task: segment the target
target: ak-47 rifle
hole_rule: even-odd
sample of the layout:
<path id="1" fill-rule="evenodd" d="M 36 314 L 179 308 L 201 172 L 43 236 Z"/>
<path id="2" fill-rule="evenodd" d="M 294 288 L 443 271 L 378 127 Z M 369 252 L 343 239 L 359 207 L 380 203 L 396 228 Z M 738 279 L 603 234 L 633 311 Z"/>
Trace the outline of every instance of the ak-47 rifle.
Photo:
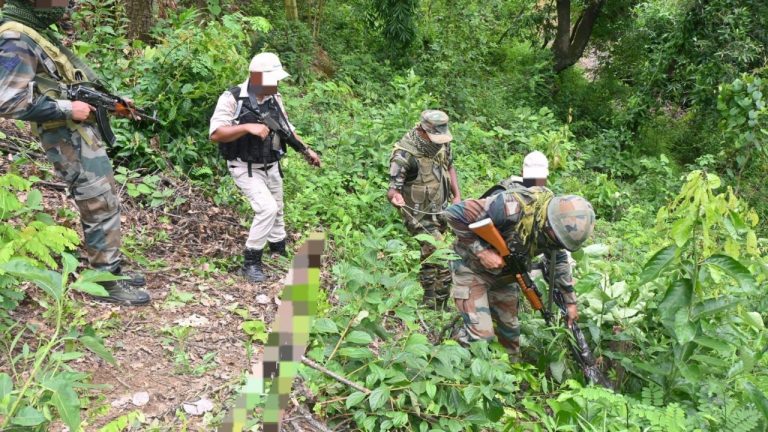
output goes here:
<path id="1" fill-rule="evenodd" d="M 521 290 L 533 308 L 541 313 L 547 325 L 552 326 L 553 318 L 551 311 L 544 307 L 541 294 L 538 288 L 531 278 L 525 266 L 525 257 L 514 257 L 509 248 L 490 218 L 485 218 L 468 226 L 474 233 L 487 242 L 504 258 L 506 266 L 514 275 Z M 573 337 L 569 344 L 573 357 L 580 366 L 588 381 L 612 390 L 612 385 L 596 365 L 596 361 L 579 326 L 574 322 L 568 325 L 568 316 L 565 301 L 561 292 L 551 287 L 554 302 L 559 308 L 566 327 L 571 333 Z"/>
<path id="2" fill-rule="evenodd" d="M 155 123 L 160 122 L 156 117 L 156 113 L 149 115 L 145 111 L 135 107 L 133 103 L 119 96 L 111 94 L 99 86 L 92 84 L 73 84 L 66 87 L 67 100 L 76 101 L 86 102 L 96 108 L 95 115 L 98 128 L 104 140 L 110 145 L 114 144 L 116 138 L 112 130 L 109 122 L 108 113 L 112 113 L 135 120 L 149 121 Z"/>

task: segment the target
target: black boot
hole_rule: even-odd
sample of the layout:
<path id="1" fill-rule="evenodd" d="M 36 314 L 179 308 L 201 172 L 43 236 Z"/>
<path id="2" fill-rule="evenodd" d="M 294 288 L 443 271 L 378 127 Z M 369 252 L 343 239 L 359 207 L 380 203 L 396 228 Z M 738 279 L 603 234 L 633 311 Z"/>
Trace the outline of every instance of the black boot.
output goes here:
<path id="1" fill-rule="evenodd" d="M 108 296 L 104 297 L 98 296 L 93 297 L 104 302 L 114 303 L 128 306 L 143 305 L 150 303 L 150 296 L 144 291 L 138 289 L 130 285 L 128 280 L 119 280 L 115 281 L 106 281 L 98 283 L 108 292 Z"/>
<path id="2" fill-rule="evenodd" d="M 269 247 L 272 257 L 276 255 L 287 257 L 286 246 L 286 242 L 284 238 L 283 240 L 276 242 L 269 242 Z"/>
<path id="3" fill-rule="evenodd" d="M 134 287 L 142 287 L 146 285 L 146 280 L 144 275 L 140 273 L 134 272 L 129 272 L 131 271 L 126 272 L 122 271 L 121 267 L 117 267 L 112 273 L 117 276 L 126 276 L 130 279 L 123 280 L 128 284 Z"/>
<path id="4" fill-rule="evenodd" d="M 265 281 L 266 277 L 263 272 L 262 263 L 262 258 L 263 250 L 246 248 L 244 254 L 244 263 L 241 271 L 248 281 L 256 283 Z"/>

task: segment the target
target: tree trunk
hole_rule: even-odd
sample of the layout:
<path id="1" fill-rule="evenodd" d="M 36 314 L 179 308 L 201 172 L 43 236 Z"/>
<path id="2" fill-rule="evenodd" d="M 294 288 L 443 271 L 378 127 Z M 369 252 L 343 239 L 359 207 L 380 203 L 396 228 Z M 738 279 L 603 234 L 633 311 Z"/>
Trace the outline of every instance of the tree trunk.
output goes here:
<path id="1" fill-rule="evenodd" d="M 153 24 L 153 7 L 154 0 L 125 0 L 126 12 L 129 21 L 128 30 L 128 37 L 134 40 L 137 39 L 147 42 L 151 40 L 149 32 Z"/>
<path id="2" fill-rule="evenodd" d="M 589 40 L 596 20 L 602 7 L 605 3 L 605 0 L 592 0 L 576 21 L 571 29 L 571 0 L 557 0 L 557 32 L 555 40 L 552 47 L 555 57 L 555 63 L 554 68 L 555 72 L 559 72 L 575 64 L 582 56 Z"/>
<path id="3" fill-rule="evenodd" d="M 284 2 L 285 4 L 286 16 L 288 20 L 298 20 L 299 16 L 298 15 L 298 11 L 297 0 L 285 0 Z"/>

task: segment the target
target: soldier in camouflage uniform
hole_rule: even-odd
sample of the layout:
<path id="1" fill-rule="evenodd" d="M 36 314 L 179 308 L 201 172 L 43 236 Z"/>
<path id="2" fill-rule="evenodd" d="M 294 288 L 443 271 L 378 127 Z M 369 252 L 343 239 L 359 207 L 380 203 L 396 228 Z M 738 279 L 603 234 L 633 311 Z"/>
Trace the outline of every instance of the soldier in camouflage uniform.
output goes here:
<path id="1" fill-rule="evenodd" d="M 452 296 L 463 319 L 463 326 L 454 336 L 461 344 L 477 340 L 492 340 L 497 334 L 501 344 L 506 348 L 512 361 L 518 361 L 520 352 L 518 311 L 520 292 L 513 273 L 505 267 L 502 257 L 486 242 L 480 238 L 469 228 L 470 224 L 487 218 L 491 219 L 502 235 L 514 257 L 530 269 L 530 259 L 540 254 L 554 257 L 556 278 L 554 288 L 561 291 L 566 302 L 569 322 L 578 318 L 578 312 L 571 273 L 565 250 L 576 251 L 592 232 L 595 216 L 591 205 L 581 197 L 570 195 L 554 197 L 551 191 L 543 187 L 520 188 L 500 192 L 484 199 L 467 200 L 449 207 L 445 212 L 450 226 L 458 238 L 453 248 L 462 259 L 452 262 L 453 283 Z"/>
<path id="2" fill-rule="evenodd" d="M 60 43 L 48 28 L 65 14 L 68 0 L 39 1 L 29 0 L 8 0 L 2 9 L 0 20 L 0 116 L 31 122 L 33 131 L 39 138 L 48 159 L 53 165 L 57 173 L 67 184 L 80 212 L 89 264 L 96 269 L 121 275 L 121 257 L 120 208 L 112 168 L 101 136 L 93 120 L 93 107 L 83 102 L 66 100 L 60 86 L 84 81 L 97 82 L 97 77 L 85 64 Z M 136 288 L 146 284 L 142 275 L 128 275 L 129 279 L 101 283 L 108 293 L 108 297 L 98 297 L 105 301 L 128 305 L 147 304 L 150 299 L 147 293 Z"/>
<path id="3" fill-rule="evenodd" d="M 399 141 L 395 144 L 390 161 L 390 183 L 387 197 L 394 206 L 400 209 L 407 229 L 412 235 L 429 234 L 438 239 L 442 239 L 447 227 L 445 219 L 441 212 L 449 202 L 458 203 L 461 199 L 456 172 L 453 163 L 450 145 L 452 137 L 448 128 L 448 117 L 444 112 L 436 110 L 427 110 L 422 112 L 420 122 Z M 422 263 L 420 273 L 420 281 L 424 291 L 424 300 L 431 307 L 444 307 L 449 295 L 451 279 L 450 271 L 444 266 L 424 262 L 435 250 L 434 246 L 427 242 L 420 242 Z"/>

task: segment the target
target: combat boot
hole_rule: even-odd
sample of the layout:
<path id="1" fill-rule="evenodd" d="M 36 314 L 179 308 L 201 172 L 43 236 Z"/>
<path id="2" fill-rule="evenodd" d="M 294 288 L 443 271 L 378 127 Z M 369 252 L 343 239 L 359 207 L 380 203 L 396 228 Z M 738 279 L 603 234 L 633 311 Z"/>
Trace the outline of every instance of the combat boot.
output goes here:
<path id="1" fill-rule="evenodd" d="M 147 292 L 138 289 L 128 283 L 128 280 L 117 280 L 115 281 L 105 281 L 98 283 L 108 292 L 108 296 L 104 297 L 100 296 L 93 296 L 97 299 L 104 302 L 114 303 L 127 306 L 144 305 L 150 303 L 150 297 Z"/>
<path id="2" fill-rule="evenodd" d="M 244 263 L 241 271 L 244 277 L 250 282 L 256 283 L 265 281 L 266 277 L 263 272 L 262 258 L 263 250 L 246 248 L 244 254 Z"/>
<path id="3" fill-rule="evenodd" d="M 121 267 L 117 267 L 112 273 L 117 276 L 125 276 L 129 278 L 124 281 L 134 287 L 142 287 L 146 285 L 146 279 L 144 275 L 140 273 L 134 272 L 129 272 L 131 271 L 126 272 L 122 271 Z"/>
<path id="4" fill-rule="evenodd" d="M 287 257 L 286 246 L 286 242 L 284 238 L 283 240 L 276 242 L 269 242 L 269 247 L 272 259 L 278 256 Z"/>

